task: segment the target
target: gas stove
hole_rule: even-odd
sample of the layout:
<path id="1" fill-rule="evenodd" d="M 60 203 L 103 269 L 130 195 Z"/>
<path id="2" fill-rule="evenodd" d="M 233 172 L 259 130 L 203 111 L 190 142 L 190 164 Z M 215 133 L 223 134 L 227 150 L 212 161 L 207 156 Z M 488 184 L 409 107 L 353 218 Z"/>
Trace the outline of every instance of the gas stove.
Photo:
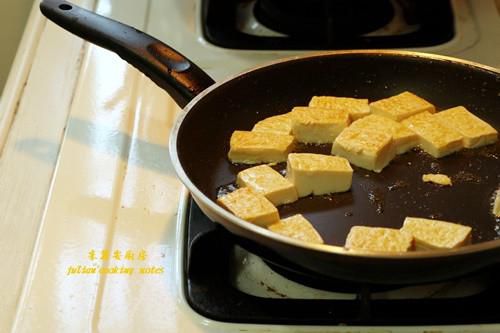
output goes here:
<path id="1" fill-rule="evenodd" d="M 404 49 L 448 55 L 478 62 L 495 67 L 500 65 L 496 51 L 499 47 L 499 11 L 494 1 L 436 1 L 416 2 L 422 7 L 435 6 L 429 13 L 432 19 L 440 22 L 431 22 L 408 18 L 403 15 L 402 3 L 408 5 L 411 1 L 391 1 L 393 14 L 388 24 L 382 23 L 372 31 L 361 31 L 350 37 L 337 36 L 339 28 L 331 28 L 327 34 L 319 37 L 305 37 L 301 34 L 286 33 L 286 27 L 279 30 L 266 21 L 262 22 L 256 14 L 257 1 L 235 1 L 233 5 L 223 5 L 217 1 L 210 0 L 186 1 L 169 12 L 165 20 L 177 28 L 175 32 L 159 37 L 172 42 L 173 46 L 191 57 L 203 66 L 217 79 L 221 79 L 257 65 L 280 58 L 292 56 L 316 50 L 333 50 L 343 48 L 381 48 Z M 216 65 L 222 59 L 226 60 L 223 67 Z M 219 16 L 224 16 L 227 20 L 222 20 Z"/>
<path id="2" fill-rule="evenodd" d="M 300 1 L 267 0 L 235 1 L 229 4 L 213 0 L 203 0 L 202 5 L 201 20 L 203 37 L 212 44 L 231 49 L 275 50 L 298 49 L 311 49 L 315 50 L 397 48 L 419 47 L 441 45 L 453 39 L 455 33 L 453 9 L 449 0 L 428 1 L 384 0 L 329 1 L 321 0 L 309 1 L 306 6 Z"/>
<path id="3" fill-rule="evenodd" d="M 334 327 L 339 325 L 421 327 L 427 325 L 436 325 L 443 328 L 500 323 L 500 316 L 488 306 L 490 297 L 500 296 L 500 290 L 495 283 L 500 267 L 454 280 L 415 286 L 374 286 L 353 284 L 345 281 L 323 281 L 265 261 L 240 245 L 221 228 L 210 222 L 199 210 L 193 201 L 186 197 L 181 203 L 179 224 L 185 226 L 178 246 L 184 250 L 179 253 L 179 279 L 182 283 L 181 292 L 192 310 L 209 319 L 229 323 L 244 323 L 278 325 L 305 325 Z M 183 42 L 176 46 L 182 53 L 199 55 L 195 61 L 203 66 L 204 61 L 199 54 L 206 55 L 207 68 L 215 78 L 225 77 L 227 66 L 240 66 L 239 71 L 268 60 L 299 54 L 313 50 L 323 50 L 375 48 L 409 49 L 455 56 L 499 67 L 500 43 L 494 40 L 500 31 L 500 19 L 494 2 L 452 1 L 419 2 L 405 1 L 378 1 L 369 3 L 378 17 L 370 20 L 342 1 L 336 2 L 338 7 L 332 6 L 332 1 L 313 1 L 308 8 L 301 7 L 300 2 L 270 1 L 236 1 L 228 4 L 212 0 L 201 0 L 196 3 L 192 28 L 194 42 Z M 331 22 L 341 7 L 346 10 L 344 20 L 351 23 L 361 19 L 364 25 L 341 25 Z M 489 57 L 489 43 L 496 46 L 496 57 Z M 225 65 L 216 70 L 212 56 Z"/>
<path id="4" fill-rule="evenodd" d="M 187 198 L 180 214 L 184 228 L 183 243 L 183 255 L 179 259 L 183 294 L 193 310 L 210 319 L 230 323 L 309 325 L 409 326 L 490 324 L 500 322 L 500 313 L 491 305 L 500 295 L 500 286 L 497 282 L 500 277 L 500 267 L 494 267 L 456 279 L 420 285 L 370 285 L 338 280 L 322 280 L 313 275 L 309 276 L 287 266 L 281 266 L 268 259 L 264 260 L 240 246 L 233 236 L 204 216 L 194 201 Z"/>
<path id="5" fill-rule="evenodd" d="M 179 109 L 164 92 L 114 55 L 95 46 L 71 47 L 71 64 L 61 68 L 61 59 L 53 55 L 54 50 L 80 40 L 48 23 L 40 34 L 48 46 L 39 44 L 29 82 L 38 82 L 40 88 L 51 73 L 61 69 L 61 85 L 69 88 L 54 95 L 37 93 L 29 105 L 46 105 L 46 99 L 58 100 L 52 105 L 65 108 L 64 135 L 60 148 L 45 138 L 30 134 L 22 141 L 33 145 L 15 143 L 15 149 L 44 167 L 50 152 L 59 152 L 39 232 L 30 268 L 19 303 L 13 327 L 18 332 L 92 331 L 253 332 L 500 332 L 500 318 L 495 307 L 485 306 L 500 296 L 497 284 L 500 269 L 495 268 L 455 280 L 415 286 L 380 286 L 358 285 L 344 281 L 322 281 L 264 261 L 202 215 L 176 177 L 169 160 L 167 138 Z M 362 10 L 350 12 L 349 19 L 364 20 L 364 24 L 347 33 L 332 20 L 311 10 L 303 28 L 276 22 L 275 12 L 286 11 L 293 22 L 300 2 L 240 0 L 229 2 L 210 0 L 152 0 L 141 2 L 130 0 L 74 0 L 97 11 L 146 31 L 183 53 L 218 81 L 258 65 L 278 59 L 324 50 L 352 48 L 379 48 L 406 49 L 448 55 L 500 68 L 500 15 L 494 0 L 406 1 L 356 1 L 381 12 L 378 18 L 365 18 Z M 98 259 L 89 259 L 90 254 L 102 250 L 148 254 L 141 260 L 112 259 L 111 263 L 153 267 L 158 274 L 110 275 L 70 274 L 70 267 L 102 264 Z M 330 1 L 311 1 L 312 6 L 342 18 Z M 53 124 L 53 117 L 40 117 L 40 128 Z M 440 14 L 427 20 L 420 15 L 427 11 Z M 316 31 L 315 37 L 304 36 L 303 30 Z M 231 30 L 216 30 L 228 25 Z M 221 12 L 228 22 L 221 22 Z M 26 91 L 34 90 L 29 83 Z"/>

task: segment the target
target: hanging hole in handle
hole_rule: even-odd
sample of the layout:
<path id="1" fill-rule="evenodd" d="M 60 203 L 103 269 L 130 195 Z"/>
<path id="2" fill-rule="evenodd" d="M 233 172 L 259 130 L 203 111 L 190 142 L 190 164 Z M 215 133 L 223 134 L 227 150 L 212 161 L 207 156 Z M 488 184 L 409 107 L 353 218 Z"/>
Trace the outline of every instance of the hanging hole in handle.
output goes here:
<path id="1" fill-rule="evenodd" d="M 60 6 L 59 4 L 59 9 L 64 10 L 71 10 L 72 8 L 72 6 L 67 4 L 61 4 Z"/>

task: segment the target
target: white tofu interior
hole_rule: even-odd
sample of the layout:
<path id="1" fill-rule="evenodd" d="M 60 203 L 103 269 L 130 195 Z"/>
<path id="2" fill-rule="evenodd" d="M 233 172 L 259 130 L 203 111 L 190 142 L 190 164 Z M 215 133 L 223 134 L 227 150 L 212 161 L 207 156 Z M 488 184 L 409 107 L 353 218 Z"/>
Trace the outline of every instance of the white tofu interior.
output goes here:
<path id="1" fill-rule="evenodd" d="M 447 175 L 443 174 L 425 174 L 423 175 L 422 176 L 422 181 L 425 182 L 431 182 L 440 185 L 446 186 L 450 186 L 452 185 L 452 181 L 451 180 Z"/>
<path id="2" fill-rule="evenodd" d="M 401 154 L 418 145 L 418 136 L 412 131 L 405 126 L 398 122 L 388 118 L 377 115 L 370 115 L 356 121 L 349 126 L 353 129 L 357 129 L 361 131 L 379 131 L 379 132 L 391 134 L 396 151 L 397 154 Z"/>
<path id="3" fill-rule="evenodd" d="M 310 107 L 296 107 L 291 111 L 292 127 L 292 133 L 296 140 L 300 142 L 317 144 L 326 143 L 332 143 L 336 136 L 345 128 L 350 124 L 349 112 L 345 110 L 338 110 Z"/>
<path id="4" fill-rule="evenodd" d="M 500 217 L 500 190 L 499 188 L 496 192 L 496 193 L 493 204 L 493 213 L 496 217 Z"/>
<path id="5" fill-rule="evenodd" d="M 414 241 L 412 236 L 397 229 L 362 226 L 353 226 L 351 229 L 347 237 L 345 245 L 346 249 L 362 250 L 382 252 L 406 252 L 414 248 Z"/>
<path id="6" fill-rule="evenodd" d="M 292 124 L 291 120 L 290 113 L 278 115 L 266 118 L 256 123 L 251 131 L 268 132 L 280 134 L 291 135 L 292 131 Z"/>
<path id="7" fill-rule="evenodd" d="M 458 224 L 445 221 L 425 219 L 426 218 L 407 217 L 404 222 L 403 226 L 401 230 L 414 236 L 418 248 L 425 249 L 447 249 L 456 248 L 464 245 L 470 243 L 472 229 L 468 226 Z"/>
<path id="8" fill-rule="evenodd" d="M 269 226 L 268 229 L 279 234 L 306 242 L 321 244 L 325 242 L 309 221 L 300 214 L 296 214 L 296 215 L 283 219 L 276 223 Z"/>
<path id="9" fill-rule="evenodd" d="M 294 147 L 294 137 L 290 135 L 266 132 L 250 131 L 234 131 L 230 140 L 230 150 L 227 157 L 234 163 L 253 164 L 275 162 L 285 162 L 288 154 Z"/>
<path id="10" fill-rule="evenodd" d="M 217 202 L 222 206 L 234 214 L 242 219 L 260 226 L 266 227 L 271 224 L 276 223 L 279 219 L 279 214 L 275 206 L 261 194 L 255 193 L 249 188 L 240 188 L 240 189 L 225 195 L 217 199 Z"/>
<path id="11" fill-rule="evenodd" d="M 498 140 L 498 133 L 492 126 L 470 112 L 464 106 L 460 106 L 449 109 L 433 114 L 440 124 L 461 134 L 464 138 L 464 146 L 467 148 L 475 148 L 494 143 Z"/>
<path id="12" fill-rule="evenodd" d="M 353 164 L 363 168 L 377 172 L 381 172 L 396 155 L 396 151 L 391 134 L 378 131 L 364 130 L 349 127 L 342 132 L 336 139 L 332 147 L 332 154 L 344 157 Z"/>
<path id="13" fill-rule="evenodd" d="M 340 157 L 316 154 L 300 153 L 302 154 L 293 153 L 288 155 L 287 168 L 287 177 L 295 186 L 299 197 L 303 197 L 311 194 L 318 195 L 331 193 L 348 191 L 351 187 L 353 170 L 346 159 Z"/>
<path id="14" fill-rule="evenodd" d="M 371 112 L 374 114 L 384 116 L 397 121 L 401 121 L 409 117 L 422 112 L 426 112 L 435 113 L 435 108 L 432 104 L 420 97 L 410 92 L 406 91 L 402 93 L 385 99 L 383 99 L 370 103 Z"/>
<path id="15" fill-rule="evenodd" d="M 340 110 L 348 110 L 351 120 L 356 120 L 366 116 L 370 114 L 370 108 L 368 103 L 368 99 L 362 99 L 346 97 L 326 96 L 313 96 L 309 102 L 309 106 L 313 107 L 317 107 L 333 109 Z"/>
<path id="16" fill-rule="evenodd" d="M 237 185 L 240 187 L 248 187 L 255 191 L 254 192 L 262 194 L 276 206 L 293 202 L 298 199 L 297 193 L 293 184 L 287 179 L 268 165 L 259 165 L 239 172 L 237 176 Z"/>
<path id="17" fill-rule="evenodd" d="M 451 129 L 444 126 L 431 114 L 427 112 L 424 112 L 411 117 L 403 121 L 402 123 L 419 136 L 419 145 L 424 151 L 437 158 L 443 157 L 459 150 L 463 148 L 463 136 Z"/>

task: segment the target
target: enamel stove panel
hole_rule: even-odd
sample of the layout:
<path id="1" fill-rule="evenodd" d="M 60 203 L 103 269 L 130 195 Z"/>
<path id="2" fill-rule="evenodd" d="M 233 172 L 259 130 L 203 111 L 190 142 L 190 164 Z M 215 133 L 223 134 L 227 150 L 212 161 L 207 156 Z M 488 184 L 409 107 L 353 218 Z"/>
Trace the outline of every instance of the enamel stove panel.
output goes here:
<path id="1" fill-rule="evenodd" d="M 209 318 L 226 322 L 309 325 L 439 325 L 487 324 L 500 322 L 500 314 L 492 304 L 500 295 L 500 286 L 497 282 L 500 277 L 500 266 L 455 280 L 431 284 L 411 286 L 381 286 L 349 283 L 345 281 L 319 280 L 313 276 L 300 275 L 295 271 L 284 269 L 264 262 L 258 257 L 235 244 L 234 238 L 203 215 L 194 201 L 190 200 L 186 220 L 183 266 L 183 283 L 186 299 L 194 310 Z"/>
<path id="2" fill-rule="evenodd" d="M 435 332 L 500 332 L 500 317 L 483 304 L 499 292 L 490 279 L 498 280 L 498 272 L 494 271 L 448 283 L 383 290 L 343 285 L 342 290 L 298 276 L 287 278 L 254 255 L 232 244 L 223 231 L 207 223 L 206 218 L 188 224 L 190 213 L 198 214 L 176 176 L 168 157 L 168 137 L 176 116 L 181 111 L 165 93 L 114 54 L 86 44 L 67 54 L 71 79 L 58 79 L 58 84 L 65 87 L 63 104 L 57 94 L 33 95 L 32 106 L 46 105 L 48 99 L 63 110 L 64 134 L 56 143 L 39 135 L 38 130 L 27 136 L 27 141 L 41 143 L 39 150 L 23 152 L 23 164 L 35 160 L 46 160 L 47 150 L 58 156 L 39 229 L 33 228 L 35 243 L 28 273 L 25 277 L 11 326 L 15 332 L 146 332 Z M 215 79 L 220 80 L 260 64 L 282 58 L 304 54 L 318 48 L 253 49 L 248 47 L 236 49 L 218 46 L 205 37 L 202 25 L 205 2 L 201 0 L 151 0 L 147 1 L 119 0 L 78 0 L 77 3 L 146 31 L 185 54 Z M 395 47 L 454 56 L 500 68 L 500 17 L 494 0 L 454 0 L 449 2 L 453 15 L 453 36 L 447 36 L 439 44 Z M 36 16 L 42 40 L 52 42 L 55 47 L 38 47 L 34 55 L 44 63 L 34 62 L 30 78 L 36 73 L 47 81 L 61 65 L 53 51 L 80 40 Z M 256 1 L 242 1 L 238 10 L 243 19 L 237 23 L 239 31 L 249 35 L 282 36 L 287 34 L 263 25 L 247 13 Z M 69 269 L 80 266 L 110 268 L 126 264 L 135 268 L 154 268 L 157 274 L 77 274 Z M 102 250 L 146 255 L 129 261 L 123 258 L 106 261 L 90 256 L 91 250 L 100 255 Z M 45 106 L 46 116 L 40 117 L 38 127 L 45 128 L 53 121 L 51 108 Z M 413 29 L 409 21 L 395 29 Z M 424 315 L 418 316 L 409 309 L 422 310 Z M 211 245 L 211 238 L 217 239 L 217 246 Z M 44 80 L 37 80 L 34 84 L 45 85 Z M 228 303 L 217 303 L 222 296 Z M 192 239 L 193 247 L 186 248 Z M 236 315 L 227 319 L 227 313 Z"/>

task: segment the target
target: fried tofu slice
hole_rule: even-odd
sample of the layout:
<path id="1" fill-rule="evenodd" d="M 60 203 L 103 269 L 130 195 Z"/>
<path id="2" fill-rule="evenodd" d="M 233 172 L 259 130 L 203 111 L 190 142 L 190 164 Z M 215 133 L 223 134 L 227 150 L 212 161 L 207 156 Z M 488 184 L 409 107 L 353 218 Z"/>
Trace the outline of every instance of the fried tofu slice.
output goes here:
<path id="1" fill-rule="evenodd" d="M 275 206 L 261 194 L 255 193 L 252 189 L 245 187 L 236 190 L 217 199 L 217 202 L 223 207 L 242 219 L 260 226 L 266 227 L 279 221 L 279 214 Z"/>
<path id="2" fill-rule="evenodd" d="M 294 137 L 290 135 L 280 134 L 265 132 L 241 131 L 234 131 L 230 139 L 230 150 L 227 157 L 234 163 L 252 164 L 276 162 L 285 162 L 288 154 L 294 149 Z"/>
<path id="3" fill-rule="evenodd" d="M 300 142 L 317 144 L 328 143 L 332 143 L 336 136 L 345 128 L 350 124 L 349 112 L 345 110 L 336 110 L 323 108 L 309 107 L 294 107 L 291 112 L 292 126 L 292 133 L 296 140 Z"/>
<path id="4" fill-rule="evenodd" d="M 493 205 L 493 213 L 496 217 L 500 217 L 500 190 L 499 188 L 496 192 L 496 194 Z"/>
<path id="5" fill-rule="evenodd" d="M 377 115 L 369 115 L 352 123 L 350 127 L 358 129 L 358 130 L 367 131 L 373 130 L 391 134 L 396 151 L 396 154 L 403 154 L 418 144 L 418 136 L 412 131 L 405 126 L 398 122 L 388 118 Z"/>
<path id="6" fill-rule="evenodd" d="M 297 214 L 290 217 L 281 220 L 277 223 L 273 224 L 268 227 L 269 230 L 282 235 L 303 241 L 312 243 L 323 244 L 324 242 L 322 238 L 309 221 L 300 214 Z"/>
<path id="7" fill-rule="evenodd" d="M 309 103 L 309 107 L 316 107 L 332 109 L 339 110 L 348 110 L 351 120 L 356 120 L 366 116 L 370 114 L 370 108 L 368 103 L 368 99 L 362 99 L 345 97 L 323 96 L 313 96 Z"/>
<path id="8" fill-rule="evenodd" d="M 419 136 L 419 146 L 426 152 L 436 158 L 439 158 L 450 154 L 463 148 L 463 136 L 454 130 L 444 126 L 431 114 L 427 112 L 423 112 L 402 121 L 402 124 L 406 126 L 413 131 Z"/>
<path id="9" fill-rule="evenodd" d="M 459 247 L 470 243 L 471 239 L 471 227 L 444 221 L 412 217 L 406 217 L 403 226 L 401 230 L 410 234 L 415 238 L 417 248 L 424 249 L 450 249 Z"/>
<path id="10" fill-rule="evenodd" d="M 265 132 L 269 132 L 279 134 L 291 135 L 292 131 L 292 124 L 291 120 L 290 113 L 280 115 L 272 116 L 264 119 L 256 123 L 251 131 Z"/>
<path id="11" fill-rule="evenodd" d="M 363 168 L 377 172 L 381 172 L 396 155 L 396 148 L 393 143 L 392 134 L 375 130 L 362 129 L 350 126 L 341 132 L 334 142 L 332 148 L 331 153 L 348 159 L 350 163 Z"/>
<path id="12" fill-rule="evenodd" d="M 396 229 L 378 227 L 358 226 L 353 226 L 348 235 L 344 247 L 348 249 L 383 252 L 408 252 L 414 248 L 414 240 L 412 235 Z"/>
<path id="13" fill-rule="evenodd" d="M 440 124 L 455 131 L 456 131 L 462 135 L 464 139 L 464 146 L 467 148 L 475 148 L 494 143 L 498 140 L 498 133 L 493 127 L 470 112 L 464 106 L 458 106 L 434 114 L 434 118 L 436 118 Z"/>
<path id="14" fill-rule="evenodd" d="M 423 175 L 422 176 L 422 181 L 425 182 L 431 182 L 440 185 L 446 186 L 450 186 L 452 185 L 452 181 L 451 180 L 447 175 L 443 174 L 425 174 Z"/>
<path id="15" fill-rule="evenodd" d="M 297 193 L 293 184 L 274 169 L 267 165 L 260 165 L 246 169 L 238 173 L 236 182 L 239 187 L 249 187 L 255 192 L 263 195 L 276 206 L 293 202 L 298 199 Z"/>
<path id="16" fill-rule="evenodd" d="M 370 103 L 371 113 L 382 116 L 387 117 L 396 121 L 401 121 L 411 116 L 424 112 L 434 113 L 436 108 L 432 104 L 420 97 L 410 92 L 406 91 L 402 93 L 385 99 L 383 99 Z"/>
<path id="17" fill-rule="evenodd" d="M 299 197 L 304 197 L 311 194 L 318 195 L 347 191 L 351 188 L 353 171 L 348 161 L 344 158 L 334 156 L 305 153 L 293 153 L 288 155 L 287 166 L 287 177 L 294 185 L 297 191 Z"/>

